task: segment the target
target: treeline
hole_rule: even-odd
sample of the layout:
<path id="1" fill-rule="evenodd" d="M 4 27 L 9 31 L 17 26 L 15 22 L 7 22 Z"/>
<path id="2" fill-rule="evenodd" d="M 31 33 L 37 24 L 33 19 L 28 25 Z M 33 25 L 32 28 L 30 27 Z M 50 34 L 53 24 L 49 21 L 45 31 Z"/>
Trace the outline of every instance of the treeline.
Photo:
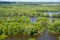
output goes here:
<path id="1" fill-rule="evenodd" d="M 6 2 L 0 1 L 0 4 L 13 4 L 14 3 L 15 4 L 17 2 Z"/>
<path id="2" fill-rule="evenodd" d="M 53 4 L 60 4 L 59 2 L 16 2 L 17 5 L 23 5 L 34 6 L 40 6 L 46 4 L 48 5 Z"/>
<path id="3" fill-rule="evenodd" d="M 14 4 L 25 5 L 32 5 L 37 6 L 45 4 L 49 4 L 47 5 L 52 4 L 60 4 L 60 2 L 5 2 L 1 1 L 0 4 Z"/>

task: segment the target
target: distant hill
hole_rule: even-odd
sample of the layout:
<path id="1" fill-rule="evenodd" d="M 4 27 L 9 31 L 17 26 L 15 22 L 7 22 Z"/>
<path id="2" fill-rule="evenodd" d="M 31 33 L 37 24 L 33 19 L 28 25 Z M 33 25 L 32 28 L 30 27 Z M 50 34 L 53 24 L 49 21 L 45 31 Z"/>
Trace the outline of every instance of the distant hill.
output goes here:
<path id="1" fill-rule="evenodd" d="M 54 4 L 60 4 L 60 2 L 16 2 L 17 5 L 32 5 L 37 6 L 45 4 L 49 5 Z"/>
<path id="2" fill-rule="evenodd" d="M 17 2 L 0 2 L 0 4 L 13 4 L 14 3 L 15 4 Z"/>

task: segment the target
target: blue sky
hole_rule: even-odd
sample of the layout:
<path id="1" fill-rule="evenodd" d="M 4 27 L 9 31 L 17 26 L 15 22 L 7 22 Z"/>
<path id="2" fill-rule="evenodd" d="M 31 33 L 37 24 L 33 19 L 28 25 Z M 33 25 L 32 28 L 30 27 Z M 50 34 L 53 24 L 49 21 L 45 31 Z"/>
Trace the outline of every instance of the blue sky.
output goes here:
<path id="1" fill-rule="evenodd" d="M 22 2 L 60 2 L 60 0 L 0 0 L 1 1 L 11 1 Z"/>

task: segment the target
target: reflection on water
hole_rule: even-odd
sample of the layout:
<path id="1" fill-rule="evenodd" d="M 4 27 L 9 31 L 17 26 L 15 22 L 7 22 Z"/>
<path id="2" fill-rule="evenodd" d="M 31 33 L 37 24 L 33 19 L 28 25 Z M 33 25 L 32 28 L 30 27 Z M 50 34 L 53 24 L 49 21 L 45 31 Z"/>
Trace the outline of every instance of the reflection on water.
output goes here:
<path id="1" fill-rule="evenodd" d="M 49 35 L 49 33 L 45 32 L 44 35 L 43 33 L 41 37 L 37 37 L 39 38 L 36 40 L 58 40 L 58 37 L 55 35 Z"/>
<path id="2" fill-rule="evenodd" d="M 52 22 L 52 14 L 60 14 L 60 12 L 48 12 L 49 16 L 50 22 Z"/>
<path id="3" fill-rule="evenodd" d="M 36 22 L 36 17 L 30 17 L 30 21 L 34 23 Z"/>
<path id="4" fill-rule="evenodd" d="M 52 13 L 48 13 L 49 15 L 50 22 L 52 22 Z"/>

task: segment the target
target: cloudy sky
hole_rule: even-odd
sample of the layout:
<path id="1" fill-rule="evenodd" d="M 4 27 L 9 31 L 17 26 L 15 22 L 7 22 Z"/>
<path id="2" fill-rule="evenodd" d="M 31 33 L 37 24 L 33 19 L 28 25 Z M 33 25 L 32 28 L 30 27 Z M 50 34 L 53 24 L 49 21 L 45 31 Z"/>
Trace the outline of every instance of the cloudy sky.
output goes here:
<path id="1" fill-rule="evenodd" d="M 22 2 L 60 2 L 60 0 L 0 0 L 1 1 L 11 1 Z"/>

